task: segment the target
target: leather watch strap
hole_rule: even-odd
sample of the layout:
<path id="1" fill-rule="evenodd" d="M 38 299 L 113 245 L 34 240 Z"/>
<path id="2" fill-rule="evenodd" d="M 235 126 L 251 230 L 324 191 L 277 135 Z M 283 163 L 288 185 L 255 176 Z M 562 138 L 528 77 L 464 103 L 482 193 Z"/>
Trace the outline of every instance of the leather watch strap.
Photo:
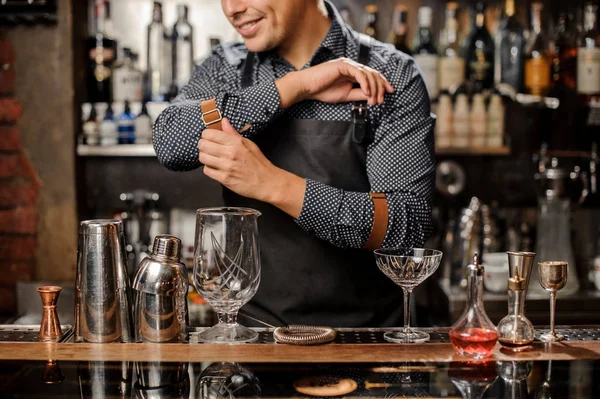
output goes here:
<path id="1" fill-rule="evenodd" d="M 221 119 L 222 121 L 222 116 L 221 111 L 217 108 L 216 99 L 212 98 L 201 102 L 202 120 L 206 127 L 218 130 L 222 130 Z"/>
<path id="2" fill-rule="evenodd" d="M 386 197 L 384 193 L 369 193 L 374 205 L 374 213 L 372 229 L 368 240 L 363 248 L 368 250 L 373 251 L 381 247 L 387 232 L 388 224 L 388 206 Z"/>

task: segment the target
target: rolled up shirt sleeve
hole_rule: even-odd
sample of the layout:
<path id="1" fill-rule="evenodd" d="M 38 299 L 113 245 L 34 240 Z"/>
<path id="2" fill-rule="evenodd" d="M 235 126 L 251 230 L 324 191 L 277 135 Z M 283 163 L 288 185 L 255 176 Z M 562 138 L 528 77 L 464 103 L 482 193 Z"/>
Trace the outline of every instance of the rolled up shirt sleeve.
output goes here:
<path id="1" fill-rule="evenodd" d="M 246 125 L 251 126 L 241 134 L 250 138 L 265 129 L 282 111 L 280 107 L 280 97 L 274 79 L 244 89 L 240 88 L 237 66 L 231 64 L 224 55 L 222 48 L 218 48 L 204 63 L 196 68 L 190 82 L 182 88 L 179 94 L 159 116 L 153 126 L 153 144 L 159 160 L 166 168 L 176 171 L 188 171 L 199 167 L 197 144 L 206 126 L 202 120 L 201 102 L 215 97 L 217 105 L 223 116 L 229 119 L 235 129 L 241 131 Z"/>
<path id="2" fill-rule="evenodd" d="M 431 114 L 428 94 L 419 70 L 410 57 L 402 56 L 384 73 L 395 89 L 395 93 L 386 96 L 374 142 L 367 148 L 367 172 L 372 192 L 385 193 L 388 204 L 388 228 L 382 247 L 402 246 L 407 247 L 422 246 L 432 230 L 431 217 L 434 187 L 435 160 L 433 134 L 435 119 Z M 368 193 L 351 192 L 339 189 L 308 179 L 304 201 L 297 223 L 301 228 L 341 248 L 362 248 L 369 238 L 374 216 L 374 206 Z"/>

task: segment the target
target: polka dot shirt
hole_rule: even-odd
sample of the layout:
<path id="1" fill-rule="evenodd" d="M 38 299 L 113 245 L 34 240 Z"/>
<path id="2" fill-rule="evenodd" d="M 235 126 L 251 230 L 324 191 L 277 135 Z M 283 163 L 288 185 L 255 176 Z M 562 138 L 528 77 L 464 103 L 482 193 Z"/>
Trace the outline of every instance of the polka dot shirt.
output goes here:
<path id="1" fill-rule="evenodd" d="M 377 127 L 374 141 L 367 149 L 367 172 L 372 192 L 386 192 L 389 209 L 389 224 L 383 247 L 403 246 L 412 247 L 422 246 L 432 229 L 431 214 L 433 195 L 435 162 L 433 144 L 433 130 L 435 119 L 431 114 L 428 94 L 419 70 L 412 58 L 383 43 L 374 42 L 371 52 L 369 66 L 383 73 L 395 89 L 394 94 L 386 94 L 383 105 L 369 106 L 371 118 Z M 242 133 L 251 140 L 284 113 L 290 118 L 336 121 L 349 121 L 351 117 L 351 103 L 331 104 L 314 101 L 304 101 L 284 110 L 280 108 L 280 100 L 275 81 L 295 69 L 292 65 L 272 51 L 258 54 L 254 66 L 254 86 L 241 88 L 241 78 L 247 50 L 243 44 L 227 44 L 215 48 L 212 56 L 196 69 L 190 81 L 157 120 L 153 130 L 153 142 L 160 162 L 169 169 L 177 171 L 191 170 L 199 167 L 197 143 L 205 126 L 201 120 L 200 101 L 216 97 L 218 107 L 238 131 L 248 123 L 253 126 Z M 374 207 L 368 193 L 350 192 L 307 179 L 305 198 L 297 224 L 318 237 L 342 248 L 361 248 L 369 238 L 374 214 Z M 336 58 L 345 57 L 356 60 L 359 48 L 356 33 L 344 24 L 334 7 L 326 2 L 332 23 L 328 34 L 304 69 Z"/>

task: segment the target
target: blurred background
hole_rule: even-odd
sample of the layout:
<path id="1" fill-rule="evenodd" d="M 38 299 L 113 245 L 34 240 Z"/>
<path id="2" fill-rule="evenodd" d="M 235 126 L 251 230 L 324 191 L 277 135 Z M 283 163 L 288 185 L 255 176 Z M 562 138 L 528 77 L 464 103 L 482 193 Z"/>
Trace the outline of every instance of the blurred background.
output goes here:
<path id="1" fill-rule="evenodd" d="M 435 232 L 426 245 L 444 250 L 444 261 L 436 276 L 417 290 L 417 306 L 436 310 L 417 313 L 418 324 L 447 324 L 457 317 L 465 302 L 463 270 L 476 251 L 484 255 L 487 312 L 496 323 L 506 312 L 507 249 L 537 252 L 536 261 L 561 258 L 570 261 L 569 283 L 557 308 L 557 323 L 584 323 L 600 322 L 600 249 L 598 238 L 600 197 L 597 185 L 597 143 L 600 136 L 600 38 L 597 28 L 596 2 L 548 0 L 448 1 L 440 0 L 333 0 L 335 5 L 350 26 L 413 55 L 423 74 L 437 118 L 436 135 L 437 168 L 434 217 Z M 240 39 L 224 17 L 219 0 L 5 0 L 0 3 L 0 266 L 0 314 L 15 319 L 29 313 L 27 294 L 39 281 L 72 282 L 75 275 L 78 222 L 94 218 L 119 218 L 125 222 L 131 273 L 148 251 L 155 234 L 170 233 L 183 239 L 185 258 L 191 268 L 196 208 L 221 204 L 221 189 L 199 170 L 185 173 L 169 172 L 158 163 L 151 142 L 151 124 L 217 44 Z M 534 289 L 527 307 L 533 323 L 547 323 L 548 297 Z M 202 301 L 191 291 L 189 300 L 202 307 Z"/>

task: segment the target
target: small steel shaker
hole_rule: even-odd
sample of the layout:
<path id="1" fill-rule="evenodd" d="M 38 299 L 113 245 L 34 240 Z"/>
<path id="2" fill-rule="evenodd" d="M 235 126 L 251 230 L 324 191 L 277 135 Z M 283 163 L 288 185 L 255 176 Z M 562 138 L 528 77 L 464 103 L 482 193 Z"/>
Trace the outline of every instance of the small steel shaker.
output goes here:
<path id="1" fill-rule="evenodd" d="M 134 312 L 135 324 L 135 338 L 137 342 L 153 342 L 158 343 L 187 342 L 187 322 L 188 312 L 186 299 L 188 290 L 188 275 L 186 266 L 180 261 L 181 241 L 178 237 L 167 235 L 157 235 L 154 240 L 151 255 L 141 261 L 134 277 L 133 287 L 136 292 L 136 300 Z"/>
<path id="2" fill-rule="evenodd" d="M 114 220 L 88 220 L 80 223 L 76 283 L 75 314 L 75 334 L 76 342 L 106 343 L 118 341 L 123 342 L 133 342 L 133 326 L 131 294 L 130 283 L 127 274 L 127 265 L 123 226 L 122 222 Z"/>

